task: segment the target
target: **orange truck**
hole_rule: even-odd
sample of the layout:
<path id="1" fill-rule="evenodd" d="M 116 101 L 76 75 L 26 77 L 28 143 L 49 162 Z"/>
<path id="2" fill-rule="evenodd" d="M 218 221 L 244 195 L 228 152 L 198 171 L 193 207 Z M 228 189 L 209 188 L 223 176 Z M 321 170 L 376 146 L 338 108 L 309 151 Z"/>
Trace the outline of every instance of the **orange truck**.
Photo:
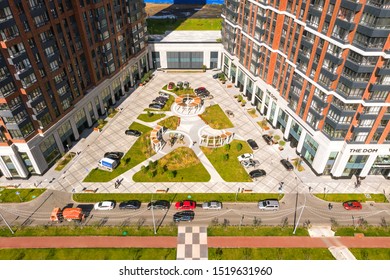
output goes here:
<path id="1" fill-rule="evenodd" d="M 52 212 L 50 217 L 51 221 L 56 222 L 61 222 L 64 220 L 70 221 L 77 220 L 75 221 L 80 221 L 84 220 L 85 216 L 81 208 L 66 208 L 62 210 L 60 209 L 62 208 L 54 208 Z"/>

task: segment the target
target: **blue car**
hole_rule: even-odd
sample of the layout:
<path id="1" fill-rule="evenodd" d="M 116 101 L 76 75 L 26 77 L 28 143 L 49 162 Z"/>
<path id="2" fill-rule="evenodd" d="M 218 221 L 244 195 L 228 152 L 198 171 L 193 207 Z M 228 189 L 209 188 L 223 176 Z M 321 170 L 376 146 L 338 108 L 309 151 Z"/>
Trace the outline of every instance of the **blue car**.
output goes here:
<path id="1" fill-rule="evenodd" d="M 191 222 L 194 218 L 195 214 L 194 211 L 182 211 L 174 214 L 173 219 L 174 222 L 186 221 Z"/>

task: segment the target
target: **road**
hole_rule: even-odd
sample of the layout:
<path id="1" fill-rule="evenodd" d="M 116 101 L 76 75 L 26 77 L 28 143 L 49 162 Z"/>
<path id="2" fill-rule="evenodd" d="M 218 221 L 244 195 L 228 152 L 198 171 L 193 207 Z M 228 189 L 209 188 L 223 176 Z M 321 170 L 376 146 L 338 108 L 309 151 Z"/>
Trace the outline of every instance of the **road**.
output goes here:
<path id="1" fill-rule="evenodd" d="M 298 194 L 285 194 L 280 203 L 280 211 L 260 211 L 257 207 L 257 203 L 223 203 L 223 210 L 207 210 L 201 209 L 201 202 L 198 202 L 198 206 L 195 210 L 195 218 L 192 224 L 197 225 L 213 225 L 217 224 L 234 225 L 296 225 L 301 226 L 305 224 L 329 224 L 336 222 L 340 225 L 347 225 L 358 226 L 361 218 L 370 225 L 380 225 L 384 219 L 390 221 L 390 205 L 386 203 L 363 203 L 363 210 L 345 210 L 340 203 L 333 203 L 333 208 L 329 211 L 328 203 L 315 197 L 311 194 L 306 193 Z M 58 191 L 47 191 L 39 198 L 29 203 L 1 204 L 0 212 L 11 226 L 48 225 L 51 211 L 55 207 L 63 207 L 67 205 L 71 207 L 82 207 L 87 214 L 84 225 L 106 225 L 115 226 L 138 225 L 153 225 L 152 211 L 146 209 L 146 203 L 142 204 L 141 208 L 137 210 L 121 210 L 117 208 L 107 211 L 93 210 L 93 203 L 77 203 L 72 201 L 71 194 Z M 153 210 L 157 227 L 161 225 L 169 225 L 173 223 L 172 217 L 177 211 L 172 203 L 169 211 Z M 0 226 L 4 226 L 4 221 L 0 220 Z M 59 225 L 69 225 L 67 221 Z"/>

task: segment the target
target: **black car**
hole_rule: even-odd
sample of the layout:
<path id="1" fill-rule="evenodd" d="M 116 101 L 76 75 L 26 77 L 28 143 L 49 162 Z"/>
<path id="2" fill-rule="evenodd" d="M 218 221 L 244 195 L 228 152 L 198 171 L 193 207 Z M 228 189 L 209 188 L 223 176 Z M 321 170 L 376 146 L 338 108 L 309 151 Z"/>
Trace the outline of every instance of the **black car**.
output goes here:
<path id="1" fill-rule="evenodd" d="M 151 202 L 147 205 L 147 209 L 149 210 L 153 207 L 154 210 L 165 210 L 169 209 L 170 205 L 170 202 L 166 200 L 159 200 Z"/>
<path id="2" fill-rule="evenodd" d="M 141 132 L 140 132 L 136 130 L 128 129 L 130 130 L 126 130 L 125 133 L 127 135 L 135 136 L 137 137 L 141 136 Z"/>
<path id="3" fill-rule="evenodd" d="M 214 80 L 215 79 L 218 79 L 219 77 L 222 73 L 217 73 L 212 76 Z"/>
<path id="4" fill-rule="evenodd" d="M 149 108 L 156 109 L 161 109 L 165 106 L 164 105 L 156 103 L 151 103 L 150 105 L 149 103 Z"/>
<path id="5" fill-rule="evenodd" d="M 273 143 L 272 137 L 268 135 L 262 135 L 262 137 L 268 145 L 272 145 Z"/>
<path id="6" fill-rule="evenodd" d="M 209 91 L 204 87 L 200 87 L 196 89 L 195 88 L 195 93 L 199 96 L 205 96 L 209 95 Z"/>
<path id="7" fill-rule="evenodd" d="M 290 171 L 294 169 L 293 165 L 287 160 L 285 159 L 283 159 L 280 161 L 283 166 L 288 170 Z"/>
<path id="8" fill-rule="evenodd" d="M 249 175 L 252 179 L 264 176 L 266 175 L 266 172 L 264 170 L 260 169 L 258 169 L 251 171 L 249 174 Z"/>
<path id="9" fill-rule="evenodd" d="M 247 142 L 253 150 L 257 150 L 259 148 L 256 142 L 252 139 L 248 139 Z"/>
<path id="10" fill-rule="evenodd" d="M 161 96 L 158 97 L 153 100 L 153 104 L 154 103 L 165 105 L 165 103 L 166 103 L 168 99 Z"/>
<path id="11" fill-rule="evenodd" d="M 104 154 L 104 157 L 107 158 L 115 160 L 119 160 L 123 157 L 124 153 L 120 152 L 108 152 Z"/>
<path id="12" fill-rule="evenodd" d="M 173 221 L 175 222 L 186 221 L 191 222 L 194 218 L 195 214 L 194 211 L 191 211 L 187 210 L 189 211 L 183 211 L 175 213 L 173 217 Z"/>
<path id="13" fill-rule="evenodd" d="M 123 209 L 121 210 L 128 209 L 135 210 L 140 208 L 141 204 L 142 203 L 138 200 L 131 200 L 127 201 L 124 201 L 119 204 L 119 209 Z"/>

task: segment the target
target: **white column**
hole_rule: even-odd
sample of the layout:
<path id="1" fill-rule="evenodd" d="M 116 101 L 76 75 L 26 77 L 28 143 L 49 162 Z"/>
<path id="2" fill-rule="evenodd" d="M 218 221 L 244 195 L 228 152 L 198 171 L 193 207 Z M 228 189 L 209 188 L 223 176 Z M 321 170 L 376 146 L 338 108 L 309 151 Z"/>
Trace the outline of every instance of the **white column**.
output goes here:
<path id="1" fill-rule="evenodd" d="M 65 153 L 65 150 L 62 142 L 58 132 L 56 129 L 53 133 L 54 138 L 57 145 L 61 154 Z"/>
<path id="2" fill-rule="evenodd" d="M 130 78 L 130 82 L 131 86 L 134 86 L 135 82 L 134 81 L 133 75 L 131 67 L 129 67 Z"/>
<path id="3" fill-rule="evenodd" d="M 238 69 L 240 68 L 238 66 L 236 67 L 236 71 L 235 80 L 236 78 L 235 82 L 235 86 L 239 85 L 238 84 L 239 71 L 240 72 L 242 71 Z"/>
<path id="4" fill-rule="evenodd" d="M 149 57 L 148 55 L 149 64 L 153 69 L 155 67 L 153 63 L 152 54 L 151 50 L 149 49 L 148 48 Z"/>
<path id="5" fill-rule="evenodd" d="M 110 84 L 109 87 L 111 97 L 113 105 L 114 103 L 115 105 L 116 101 L 114 93 L 112 86 L 112 84 Z"/>
<path id="6" fill-rule="evenodd" d="M 103 101 L 99 93 L 98 98 L 100 107 L 102 114 L 105 114 L 106 109 L 105 108 Z"/>
<path id="7" fill-rule="evenodd" d="M 96 121 L 99 117 L 98 112 L 95 104 L 95 100 L 91 100 L 92 110 L 93 108 L 93 113 L 95 117 Z"/>
<path id="8" fill-rule="evenodd" d="M 120 79 L 122 94 L 121 93 L 122 96 L 125 95 L 125 91 L 124 84 L 123 79 L 124 81 L 123 75 Z"/>
<path id="9" fill-rule="evenodd" d="M 149 67 L 149 63 L 148 54 L 145 54 L 145 58 L 146 70 L 148 72 L 150 68 Z"/>
<path id="10" fill-rule="evenodd" d="M 86 116 L 87 122 L 89 127 L 91 127 L 93 123 L 92 120 L 91 115 L 90 117 L 90 112 L 89 112 L 87 107 L 85 107 L 83 108 Z"/>
<path id="11" fill-rule="evenodd" d="M 243 91 L 243 95 L 246 96 L 246 92 L 247 82 L 248 78 L 244 72 L 244 84 Z"/>
<path id="12" fill-rule="evenodd" d="M 271 113 L 272 103 L 273 102 L 271 98 L 270 101 L 268 105 L 268 108 L 266 117 L 269 121 Z"/>
<path id="13" fill-rule="evenodd" d="M 288 139 L 289 134 L 291 127 L 292 121 L 292 117 L 290 116 L 288 116 L 288 118 L 285 130 L 284 135 L 283 135 L 285 139 Z"/>
<path id="14" fill-rule="evenodd" d="M 374 154 L 370 155 L 366 162 L 364 167 L 361 171 L 361 172 L 359 176 L 363 177 L 367 176 L 372 167 L 372 166 L 374 163 L 378 155 L 377 154 Z"/>
<path id="15" fill-rule="evenodd" d="M 140 60 L 137 61 L 138 73 L 139 79 L 143 78 L 142 77 L 141 70 L 142 68 L 141 67 Z"/>
<path id="16" fill-rule="evenodd" d="M 280 108 L 275 101 L 276 105 L 276 106 L 274 114 L 273 123 L 272 123 L 274 127 L 276 127 L 278 119 L 277 121 L 277 119 Z"/>
<path id="17" fill-rule="evenodd" d="M 260 110 L 261 114 L 264 114 L 265 104 L 265 96 L 266 96 L 264 92 L 263 96 L 263 100 L 262 98 Z"/>
<path id="18" fill-rule="evenodd" d="M 232 62 L 229 58 L 228 67 L 229 67 L 228 70 L 228 78 L 230 81 L 231 77 L 231 66 Z M 222 65 L 224 65 L 224 63 L 223 61 Z M 224 57 L 223 56 L 223 60 L 224 62 Z"/>
<path id="19" fill-rule="evenodd" d="M 303 129 L 302 128 L 302 132 L 299 139 L 298 144 L 296 149 L 298 153 L 301 153 L 305 137 L 306 137 L 307 132 Z"/>
<path id="20" fill-rule="evenodd" d="M 11 155 L 10 156 L 11 159 L 18 173 L 21 178 L 27 178 L 29 173 L 26 167 L 22 161 L 23 161 L 19 155 L 17 151 L 15 154 Z"/>
<path id="21" fill-rule="evenodd" d="M 76 140 L 78 140 L 80 136 L 74 119 L 73 117 L 69 119 L 71 120 L 70 121 L 73 133 Z"/>

